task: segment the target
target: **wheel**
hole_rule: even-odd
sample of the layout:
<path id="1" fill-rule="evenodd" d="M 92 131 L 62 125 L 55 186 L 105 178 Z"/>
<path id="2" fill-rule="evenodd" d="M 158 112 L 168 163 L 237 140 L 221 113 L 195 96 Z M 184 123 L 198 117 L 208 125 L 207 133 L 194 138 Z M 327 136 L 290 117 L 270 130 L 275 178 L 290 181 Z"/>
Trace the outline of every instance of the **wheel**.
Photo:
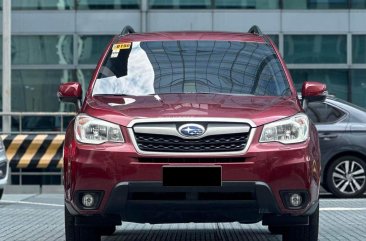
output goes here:
<path id="1" fill-rule="evenodd" d="M 316 210 L 313 214 L 309 216 L 309 225 L 296 226 L 292 226 L 286 227 L 286 229 L 283 235 L 283 241 L 318 241 L 319 223 L 319 204 Z"/>
<path id="2" fill-rule="evenodd" d="M 4 189 L 0 189 L 0 200 L 2 197 Z"/>
<path id="3" fill-rule="evenodd" d="M 108 236 L 113 234 L 116 230 L 116 227 L 114 226 L 105 226 L 107 227 L 102 227 L 98 228 L 98 232 L 99 234 L 104 236 L 104 235 Z"/>
<path id="4" fill-rule="evenodd" d="M 75 223 L 75 217 L 69 213 L 65 205 L 65 231 L 66 241 L 99 241 L 101 240 L 101 236 L 98 232 L 96 228 L 90 227 L 84 227 L 76 226 Z"/>
<path id="5" fill-rule="evenodd" d="M 273 226 L 269 225 L 268 228 L 269 232 L 272 234 L 283 234 L 285 231 L 285 227 L 281 226 Z"/>
<path id="6" fill-rule="evenodd" d="M 344 156 L 335 160 L 330 166 L 327 172 L 327 186 L 330 192 L 336 196 L 342 198 L 353 198 L 361 196 L 365 192 L 366 188 L 366 166 L 365 162 L 361 159 L 357 157 L 353 156 Z"/>

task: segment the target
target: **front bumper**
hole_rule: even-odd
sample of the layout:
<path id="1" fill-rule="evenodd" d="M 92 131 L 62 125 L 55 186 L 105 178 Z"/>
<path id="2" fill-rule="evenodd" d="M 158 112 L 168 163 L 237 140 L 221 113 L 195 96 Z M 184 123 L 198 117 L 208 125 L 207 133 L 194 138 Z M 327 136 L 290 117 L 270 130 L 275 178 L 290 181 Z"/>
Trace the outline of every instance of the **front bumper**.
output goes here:
<path id="1" fill-rule="evenodd" d="M 95 215 L 89 216 L 89 219 L 84 216 L 78 216 L 78 213 L 70 203 L 66 203 L 67 207 L 77 218 L 77 223 L 80 225 L 100 225 L 105 225 L 105 223 L 112 223 L 112 225 L 118 225 L 120 220 L 124 221 L 142 223 L 174 223 L 197 222 L 232 222 L 237 221 L 241 223 L 254 223 L 263 220 L 263 224 L 268 225 L 275 225 L 280 223 L 283 225 L 303 225 L 308 224 L 308 215 L 314 211 L 318 203 L 311 205 L 304 214 L 300 216 L 282 215 L 280 210 L 276 203 L 274 196 L 270 188 L 264 182 L 223 182 L 221 187 L 169 187 L 163 186 L 161 182 L 121 182 L 112 191 L 105 209 L 102 215 Z"/>
<path id="2" fill-rule="evenodd" d="M 9 172 L 9 164 L 8 162 L 4 151 L 0 151 L 0 189 L 3 189 L 4 187 L 7 183 Z"/>

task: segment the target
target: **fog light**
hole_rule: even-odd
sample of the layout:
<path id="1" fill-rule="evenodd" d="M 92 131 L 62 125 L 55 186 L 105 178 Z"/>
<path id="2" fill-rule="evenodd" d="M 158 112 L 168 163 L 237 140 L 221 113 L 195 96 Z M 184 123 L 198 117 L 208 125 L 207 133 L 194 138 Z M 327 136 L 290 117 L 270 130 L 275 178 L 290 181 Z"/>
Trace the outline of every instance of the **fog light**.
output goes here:
<path id="1" fill-rule="evenodd" d="M 93 195 L 89 194 L 84 194 L 82 198 L 82 204 L 86 207 L 90 208 L 91 207 L 95 204 L 95 201 Z"/>
<path id="2" fill-rule="evenodd" d="M 300 209 L 305 208 L 309 201 L 309 194 L 307 190 L 282 190 L 284 191 L 280 191 L 280 193 L 283 203 L 287 209 Z"/>
<path id="3" fill-rule="evenodd" d="M 2 170 L 0 170 L 0 178 L 3 178 L 5 176 Z"/>
<path id="4" fill-rule="evenodd" d="M 294 207 L 298 207 L 302 205 L 302 199 L 301 195 L 300 195 L 296 193 L 292 194 L 290 196 L 290 204 Z"/>
<path id="5" fill-rule="evenodd" d="M 88 210 L 97 209 L 99 206 L 103 196 L 103 192 L 102 191 L 94 190 L 84 190 L 82 191 L 78 191 L 76 194 L 77 204 L 80 209 Z"/>

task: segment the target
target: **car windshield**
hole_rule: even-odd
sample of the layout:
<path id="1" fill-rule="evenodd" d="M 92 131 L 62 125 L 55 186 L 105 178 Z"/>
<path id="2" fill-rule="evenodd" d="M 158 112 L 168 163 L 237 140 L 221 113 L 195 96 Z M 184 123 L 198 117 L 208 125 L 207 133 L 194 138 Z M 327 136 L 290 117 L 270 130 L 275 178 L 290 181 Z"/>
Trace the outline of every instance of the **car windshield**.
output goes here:
<path id="1" fill-rule="evenodd" d="M 274 51 L 269 45 L 261 43 L 228 41 L 193 41 L 157 41 L 122 43 L 114 44 L 101 68 L 93 88 L 93 95 L 131 95 L 135 96 L 174 93 L 214 93 L 248 95 L 273 96 L 289 95 L 289 86 L 280 63 Z"/>

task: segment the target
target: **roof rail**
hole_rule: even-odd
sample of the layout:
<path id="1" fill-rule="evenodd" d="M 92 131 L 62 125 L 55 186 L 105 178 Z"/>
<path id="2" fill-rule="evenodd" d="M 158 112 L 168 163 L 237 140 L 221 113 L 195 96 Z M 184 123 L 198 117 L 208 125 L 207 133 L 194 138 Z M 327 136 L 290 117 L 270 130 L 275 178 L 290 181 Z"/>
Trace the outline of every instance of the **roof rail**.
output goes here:
<path id="1" fill-rule="evenodd" d="M 257 25 L 253 25 L 249 30 L 248 33 L 256 34 L 261 35 L 263 35 L 262 31 L 260 29 Z"/>
<path id="2" fill-rule="evenodd" d="M 135 33 L 135 31 L 130 25 L 126 25 L 123 29 L 120 35 L 127 35 L 125 34 Z"/>

